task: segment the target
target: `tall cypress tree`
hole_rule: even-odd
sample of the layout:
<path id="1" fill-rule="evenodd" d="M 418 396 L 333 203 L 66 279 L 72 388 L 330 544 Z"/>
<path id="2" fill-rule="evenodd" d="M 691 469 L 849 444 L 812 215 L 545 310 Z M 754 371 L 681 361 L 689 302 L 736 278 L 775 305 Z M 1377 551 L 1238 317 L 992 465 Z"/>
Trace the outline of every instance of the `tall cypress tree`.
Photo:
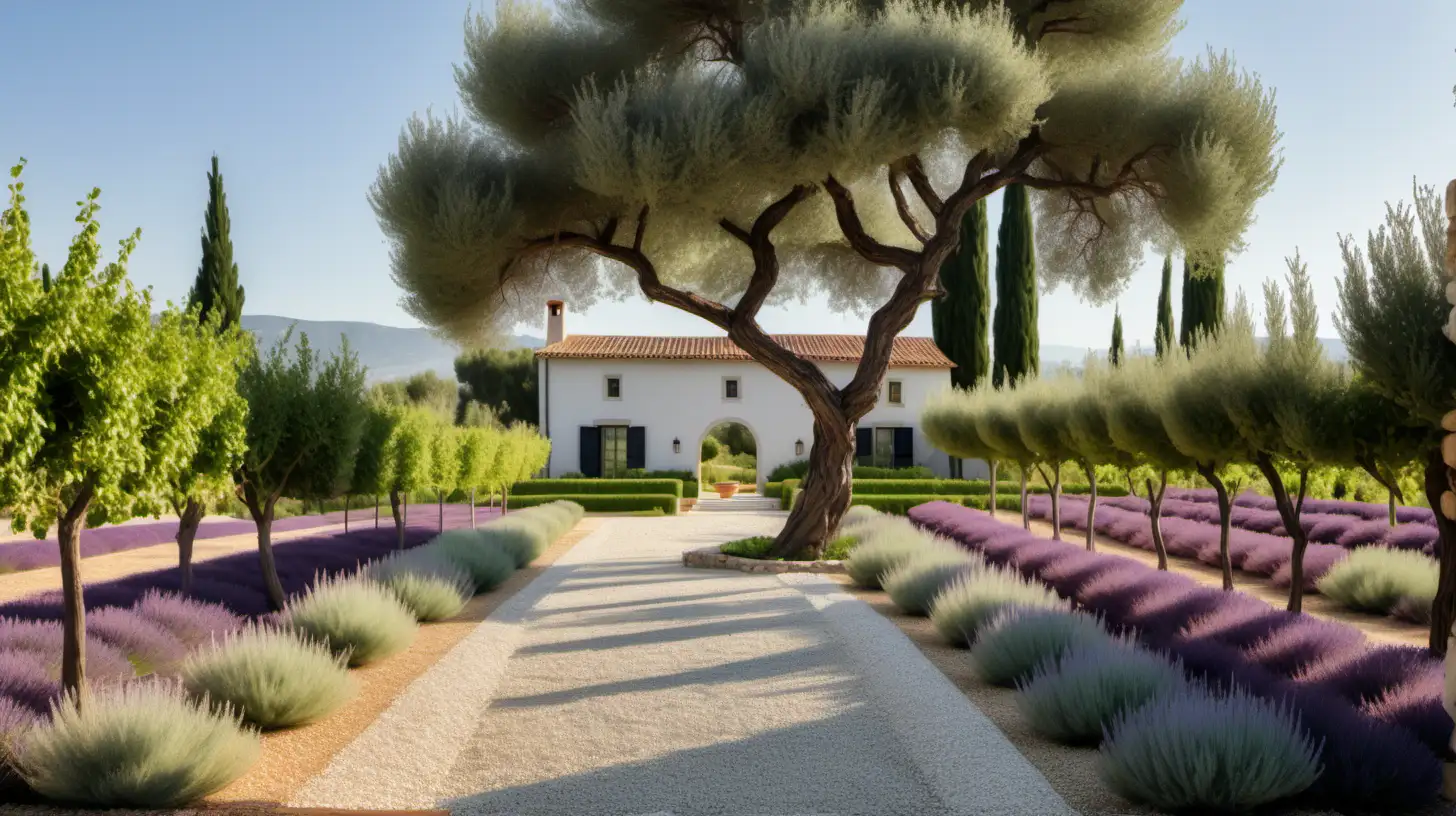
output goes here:
<path id="1" fill-rule="evenodd" d="M 993 385 L 998 388 L 1016 383 L 1025 377 L 1039 374 L 1039 339 L 1037 323 L 1038 301 L 1033 225 L 1028 194 L 1022 185 L 1008 185 L 1003 192 L 1003 211 L 998 233 L 996 264 L 997 299 L 993 321 Z"/>
<path id="2" fill-rule="evenodd" d="M 957 367 L 951 371 L 952 384 L 957 388 L 972 389 L 987 375 L 990 365 L 990 353 L 988 343 L 989 313 L 989 292 L 988 225 L 986 204 L 983 198 L 970 208 L 962 220 L 960 246 L 942 265 L 939 277 L 946 294 L 932 303 L 932 328 L 936 344 Z"/>
<path id="3" fill-rule="evenodd" d="M 49 293 L 52 287 L 52 276 L 48 264 L 41 264 L 40 273 L 43 291 Z"/>
<path id="4" fill-rule="evenodd" d="M 1171 298 L 1171 283 L 1172 265 L 1171 256 L 1166 256 L 1162 269 L 1161 287 L 1157 307 L 1157 319 L 1155 333 L 1155 351 L 1158 359 L 1162 359 L 1166 352 L 1173 347 L 1175 340 Z"/>
<path id="5" fill-rule="evenodd" d="M 1183 323 L 1180 334 L 1180 344 L 1190 355 L 1204 335 L 1216 334 L 1222 323 L 1224 308 L 1224 265 L 1222 261 L 1204 262 L 1191 262 L 1184 260 Z"/>
<path id="6" fill-rule="evenodd" d="M 209 196 L 201 242 L 202 258 L 196 278 L 188 298 L 189 306 L 201 304 L 201 318 L 206 319 L 215 309 L 222 314 L 222 328 L 226 329 L 240 322 L 244 299 L 244 288 L 238 284 L 238 268 L 233 259 L 233 249 L 230 236 L 230 221 L 218 158 L 215 154 L 212 158 L 212 169 L 208 176 Z"/>
<path id="7" fill-rule="evenodd" d="M 1125 351 L 1122 322 L 1120 316 L 1120 311 L 1116 311 L 1112 331 L 1111 343 L 1109 351 L 1109 364 L 1114 367 L 1119 366 L 1125 355 Z"/>

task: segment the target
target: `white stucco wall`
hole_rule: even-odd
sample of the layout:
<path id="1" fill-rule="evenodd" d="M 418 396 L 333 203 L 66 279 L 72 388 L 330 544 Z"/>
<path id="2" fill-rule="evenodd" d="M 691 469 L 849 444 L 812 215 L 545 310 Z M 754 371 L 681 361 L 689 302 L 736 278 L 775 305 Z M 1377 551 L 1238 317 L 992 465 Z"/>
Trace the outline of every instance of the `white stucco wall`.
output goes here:
<path id="1" fill-rule="evenodd" d="M 542 428 L 553 440 L 549 473 L 553 476 L 580 470 L 579 427 L 603 424 L 627 424 L 645 427 L 646 467 L 650 470 L 695 470 L 701 441 L 712 427 L 726 420 L 740 421 L 752 431 L 757 443 L 757 470 L 760 486 L 775 466 L 801 457 L 794 454 L 796 440 L 804 441 L 806 458 L 812 441 L 812 416 L 797 391 L 756 363 L 738 362 L 650 360 L 618 361 L 537 358 Z M 945 476 L 949 470 L 947 455 L 935 449 L 919 430 L 919 413 L 930 395 L 950 386 L 949 369 L 893 368 L 886 379 L 903 382 L 902 405 L 888 405 L 884 386 L 877 406 L 861 421 L 860 425 L 914 427 L 913 461 Z M 824 364 L 820 366 L 835 385 L 848 384 L 855 370 L 852 364 Z M 723 379 L 731 376 L 740 378 L 740 400 L 723 399 Z M 622 399 L 605 399 L 605 377 L 622 377 Z M 674 437 L 681 441 L 679 453 L 671 450 Z"/>

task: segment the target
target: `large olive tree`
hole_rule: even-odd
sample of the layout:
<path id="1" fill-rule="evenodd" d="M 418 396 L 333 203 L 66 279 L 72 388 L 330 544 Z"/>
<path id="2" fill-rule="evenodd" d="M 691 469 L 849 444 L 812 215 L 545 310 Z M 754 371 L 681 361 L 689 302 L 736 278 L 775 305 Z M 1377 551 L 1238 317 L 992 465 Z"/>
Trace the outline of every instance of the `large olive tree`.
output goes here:
<path id="1" fill-rule="evenodd" d="M 393 250 L 393 270 L 411 313 L 456 338 L 480 338 L 534 317 L 548 294 L 584 304 L 632 291 L 703 318 L 800 393 L 814 418 L 813 446 L 803 494 L 774 545 L 775 554 L 818 552 L 848 507 L 855 423 L 875 405 L 896 338 L 923 303 L 943 293 L 937 273 L 959 242 L 961 221 L 973 205 L 1012 183 L 1036 193 L 1043 277 L 1100 300 L 1118 291 L 1149 240 L 1181 244 L 1192 257 L 1216 257 L 1235 246 L 1278 170 L 1274 105 L 1263 87 L 1221 54 L 1186 63 L 1167 54 L 1181 0 L 967 0 L 942 4 L 887 0 L 566 0 L 555 7 L 508 1 L 466 27 L 466 58 L 455 74 L 470 121 L 414 119 L 370 195 Z M 777 343 L 756 321 L 765 302 L 825 292 L 834 308 L 870 311 L 863 354 L 851 380 L 837 386 L 820 368 Z"/>

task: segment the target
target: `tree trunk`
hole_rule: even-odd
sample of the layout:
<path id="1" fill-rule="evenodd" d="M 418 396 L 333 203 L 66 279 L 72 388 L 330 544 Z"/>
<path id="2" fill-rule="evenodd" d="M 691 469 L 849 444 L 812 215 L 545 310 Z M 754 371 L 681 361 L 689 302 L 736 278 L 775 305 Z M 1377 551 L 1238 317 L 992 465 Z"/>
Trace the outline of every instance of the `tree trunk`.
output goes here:
<path id="1" fill-rule="evenodd" d="M 1090 464 L 1084 464 L 1084 472 L 1088 475 L 1090 489 L 1087 514 L 1085 544 L 1087 551 L 1095 551 L 1095 530 L 1094 525 L 1098 494 L 1097 493 L 1097 483 L 1095 467 Z"/>
<path id="2" fill-rule="evenodd" d="M 1027 473 L 1024 464 L 1020 470 L 1020 494 L 1021 512 L 1024 530 L 1030 531 L 1030 519 L 1028 510 L 1027 493 Z"/>
<path id="3" fill-rule="evenodd" d="M 989 489 L 988 512 L 994 519 L 997 514 L 998 493 L 997 474 L 997 462 L 994 460 L 988 460 L 989 478 Z"/>
<path id="4" fill-rule="evenodd" d="M 502 498 L 501 503 L 501 516 L 505 516 L 508 512 L 509 487 L 503 485 L 501 493 Z"/>
<path id="5" fill-rule="evenodd" d="M 1151 529 L 1151 536 L 1158 559 L 1158 569 L 1164 571 L 1168 570 L 1168 559 L 1166 547 L 1161 528 L 1161 507 L 1167 484 L 1167 472 L 1160 472 L 1160 484 L 1155 492 L 1150 477 L 1146 481 L 1150 504 L 1149 513 Z"/>
<path id="6" fill-rule="evenodd" d="M 193 577 L 193 568 L 192 561 L 195 537 L 204 513 L 204 506 L 194 498 L 189 497 L 180 515 L 179 526 L 176 538 L 179 550 L 180 591 L 185 595 L 191 592 Z"/>
<path id="7" fill-rule="evenodd" d="M 1439 446 L 1429 453 L 1424 470 L 1424 488 L 1429 505 L 1436 510 L 1434 514 L 1439 534 L 1440 557 L 1438 590 L 1432 605 L 1429 649 L 1434 656 L 1445 656 L 1447 648 L 1447 641 L 1452 633 L 1452 625 L 1456 620 L 1456 522 L 1446 518 L 1439 508 L 1442 494 L 1452 488 Z"/>
<path id="8" fill-rule="evenodd" d="M 349 517 L 350 495 L 346 493 L 345 498 L 344 532 L 347 533 L 349 529 Z"/>
<path id="9" fill-rule="evenodd" d="M 438 507 L 438 528 L 439 532 L 443 532 L 443 516 L 444 496 L 443 491 L 437 491 Z"/>
<path id="10" fill-rule="evenodd" d="M 376 530 L 380 527 L 379 522 L 380 518 L 379 509 L 379 498 L 377 494 L 373 494 L 374 510 L 374 526 Z"/>
<path id="11" fill-rule="evenodd" d="M 472 529 L 476 529 L 476 491 L 474 487 L 472 487 L 470 493 L 470 521 Z"/>
<path id="12" fill-rule="evenodd" d="M 1061 534 L 1060 493 L 1061 484 L 1060 473 L 1060 462 L 1054 462 L 1053 466 L 1055 473 L 1055 477 L 1048 477 L 1045 471 L 1038 466 L 1044 482 L 1048 487 L 1050 499 L 1051 523 L 1053 528 L 1052 535 L 1053 540 L 1062 541 Z"/>
<path id="13" fill-rule="evenodd" d="M 1223 580 L 1223 589 L 1230 592 L 1233 588 L 1233 582 L 1229 551 L 1229 540 L 1231 517 L 1231 502 L 1226 486 L 1213 467 L 1200 464 L 1196 467 L 1201 476 L 1214 488 L 1217 495 L 1220 514 L 1220 562 Z"/>
<path id="14" fill-rule="evenodd" d="M 265 591 L 272 609 L 277 612 L 282 609 L 287 600 L 278 576 L 271 544 L 271 525 L 274 519 L 276 496 L 261 497 L 250 484 L 244 483 L 244 500 L 256 524 L 260 563 Z"/>
<path id="15" fill-rule="evenodd" d="M 770 550 L 770 557 L 803 560 L 817 559 L 837 529 L 851 502 L 852 469 L 855 452 L 855 423 L 845 415 L 825 416 L 816 411 L 808 469 L 801 483 L 800 500 L 792 506 L 789 517 Z"/>
<path id="16" fill-rule="evenodd" d="M 1393 527 L 1397 526 L 1397 503 L 1394 491 L 1388 491 L 1388 520 L 1389 526 Z"/>
<path id="17" fill-rule="evenodd" d="M 60 552 L 63 599 L 62 691 L 75 697 L 78 706 L 84 705 L 87 688 L 85 673 L 85 652 L 86 628 L 82 580 L 80 573 L 80 538 L 93 492 L 89 485 L 83 485 L 64 512 L 58 515 L 58 540 Z"/>
<path id="18" fill-rule="evenodd" d="M 1290 567 L 1291 571 L 1291 584 L 1287 610 L 1293 612 L 1302 612 L 1303 580 L 1304 574 L 1303 563 L 1308 541 L 1307 536 L 1300 523 L 1299 509 L 1291 499 L 1282 478 L 1268 455 L 1261 453 L 1255 456 L 1255 464 L 1270 486 L 1281 520 L 1292 543 Z"/>

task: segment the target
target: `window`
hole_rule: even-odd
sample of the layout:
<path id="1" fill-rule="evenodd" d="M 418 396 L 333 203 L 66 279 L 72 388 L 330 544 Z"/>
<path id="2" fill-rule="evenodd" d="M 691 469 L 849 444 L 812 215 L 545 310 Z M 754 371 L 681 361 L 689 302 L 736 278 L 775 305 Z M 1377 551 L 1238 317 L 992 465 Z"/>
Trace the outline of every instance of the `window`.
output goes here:
<path id="1" fill-rule="evenodd" d="M 884 468 L 901 468 L 911 466 L 914 460 L 913 452 L 914 432 L 911 427 L 859 427 L 856 432 L 856 448 L 855 465 Z"/>
<path id="2" fill-rule="evenodd" d="M 895 405 L 903 405 L 902 394 L 902 381 L 890 380 L 887 386 L 887 399 L 890 404 Z"/>
<path id="3" fill-rule="evenodd" d="M 628 428 L 624 426 L 604 426 L 600 428 L 602 453 L 602 478 L 624 478 L 628 467 Z"/>
<path id="4" fill-rule="evenodd" d="M 724 399 L 731 400 L 738 400 L 740 397 L 740 380 L 736 377 L 724 378 Z"/>
<path id="5" fill-rule="evenodd" d="M 894 439 L 893 428 L 880 427 L 874 429 L 873 449 L 870 464 L 876 467 L 894 467 Z"/>
<path id="6" fill-rule="evenodd" d="M 621 399 L 621 377 L 618 375 L 608 375 L 605 380 L 605 398 L 611 400 Z"/>

